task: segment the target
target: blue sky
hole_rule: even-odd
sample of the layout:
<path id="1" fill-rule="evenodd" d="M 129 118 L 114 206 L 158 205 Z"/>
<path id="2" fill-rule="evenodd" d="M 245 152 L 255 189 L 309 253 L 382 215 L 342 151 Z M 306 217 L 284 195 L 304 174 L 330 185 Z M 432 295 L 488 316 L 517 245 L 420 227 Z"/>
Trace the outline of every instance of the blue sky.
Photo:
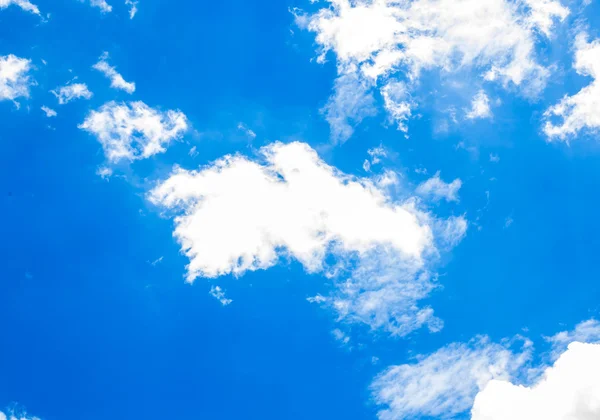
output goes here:
<path id="1" fill-rule="evenodd" d="M 215 2 L 139 0 L 132 18 L 132 4 L 121 0 L 52 1 L 0 0 L 0 217 L 0 297 L 0 329 L 0 418 L 59 420 L 130 419 L 431 419 L 513 420 L 517 419 L 586 420 L 600 415 L 600 341 L 598 267 L 600 220 L 596 215 L 599 172 L 600 85 L 594 81 L 600 67 L 600 9 L 595 1 L 526 0 L 296 1 Z"/>

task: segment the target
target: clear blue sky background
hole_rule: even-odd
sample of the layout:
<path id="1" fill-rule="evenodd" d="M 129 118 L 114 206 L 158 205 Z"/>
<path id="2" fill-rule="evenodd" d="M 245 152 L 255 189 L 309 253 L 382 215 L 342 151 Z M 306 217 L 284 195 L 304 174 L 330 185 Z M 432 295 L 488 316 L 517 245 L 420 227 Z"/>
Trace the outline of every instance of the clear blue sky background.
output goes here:
<path id="1" fill-rule="evenodd" d="M 10 101 L 0 102 L 0 256 L 0 408 L 16 403 L 47 420 L 164 419 L 372 419 L 376 413 L 368 388 L 374 376 L 388 365 L 406 362 L 411 355 L 431 352 L 452 341 L 466 341 L 483 332 L 496 341 L 528 328 L 531 338 L 550 334 L 598 314 L 600 291 L 598 192 L 600 185 L 600 149 L 593 135 L 570 144 L 547 144 L 540 132 L 540 113 L 567 93 L 572 94 L 590 81 L 571 71 L 570 45 L 554 46 L 550 53 L 565 69 L 533 103 L 497 86 L 494 119 L 463 123 L 446 133 L 435 132 L 439 116 L 430 93 L 437 75 L 428 73 L 422 81 L 420 116 L 410 122 L 410 139 L 384 124 L 384 114 L 364 120 L 348 143 L 328 148 L 329 128 L 319 111 L 328 98 L 335 75 L 335 59 L 323 65 L 315 63 L 314 35 L 296 28 L 290 7 L 310 8 L 309 2 L 262 0 L 182 1 L 140 0 L 138 15 L 130 21 L 125 5 L 115 1 L 113 13 L 103 15 L 83 2 L 38 0 L 38 7 L 52 16 L 46 22 L 13 6 L 0 12 L 0 54 L 32 58 L 37 85 L 18 110 Z M 427 179 L 413 170 L 426 167 L 431 175 L 440 169 L 444 179 L 463 179 L 460 204 L 434 206 L 438 215 L 462 214 L 478 224 L 450 254 L 444 254 L 439 269 L 442 287 L 428 300 L 446 327 L 436 335 L 423 330 L 402 339 L 354 328 L 351 349 L 334 340 L 335 316 L 305 299 L 331 287 L 321 275 L 307 275 L 298 262 L 219 281 L 234 303 L 226 308 L 208 294 L 211 284 L 201 279 L 192 285 L 184 283 L 186 260 L 172 236 L 173 220 L 161 216 L 144 198 L 149 188 L 176 164 L 191 169 L 231 152 L 247 153 L 274 140 L 302 140 L 322 151 L 323 159 L 345 172 L 362 176 L 366 150 L 381 144 L 396 153 L 386 167 L 400 171 L 415 185 Z M 127 93 L 109 89 L 107 79 L 90 68 L 104 50 L 127 80 L 136 81 L 135 99 L 167 109 L 181 109 L 194 129 L 164 154 L 122 169 L 107 182 L 95 174 L 104 157 L 97 141 L 77 127 L 89 111 L 112 99 L 129 100 Z M 75 75 L 90 86 L 93 99 L 60 106 L 48 91 L 69 81 Z M 600 22 L 597 3 L 585 10 L 592 34 Z M 252 142 L 236 128 L 241 121 L 258 134 Z M 46 119 L 39 109 L 44 104 L 60 111 L 55 119 Z M 457 106 L 467 106 L 470 99 L 456 96 Z M 491 153 L 501 156 L 498 163 L 488 160 Z M 197 157 L 187 155 L 193 145 L 199 153 Z"/>

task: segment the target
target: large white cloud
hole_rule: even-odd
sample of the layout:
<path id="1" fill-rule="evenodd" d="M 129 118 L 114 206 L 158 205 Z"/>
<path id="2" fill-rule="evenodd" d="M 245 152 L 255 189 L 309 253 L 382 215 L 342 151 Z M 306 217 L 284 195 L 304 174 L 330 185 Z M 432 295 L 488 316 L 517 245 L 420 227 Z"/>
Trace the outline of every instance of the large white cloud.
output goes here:
<path id="1" fill-rule="evenodd" d="M 525 341 L 522 351 L 514 352 L 502 344 L 491 343 L 487 337 L 480 337 L 469 343 L 453 343 L 426 357 L 421 357 L 414 363 L 390 367 L 377 377 L 372 384 L 373 395 L 376 402 L 387 407 L 378 413 L 378 417 L 382 420 L 409 419 L 425 417 L 442 418 L 451 418 L 470 409 L 477 393 L 485 387 L 487 383 L 493 379 L 510 379 L 530 358 L 530 342 Z"/>
<path id="2" fill-rule="evenodd" d="M 575 342 L 569 345 L 568 349 L 555 363 L 553 367 L 547 369 L 538 383 L 531 387 L 515 385 L 507 381 L 499 380 L 493 380 L 477 395 L 472 411 L 472 420 L 530 420 L 534 419 L 553 420 L 595 420 L 600 418 L 600 345 Z"/>
<path id="3" fill-rule="evenodd" d="M 101 57 L 98 63 L 93 66 L 94 69 L 99 71 L 105 75 L 106 77 L 110 79 L 112 88 L 117 89 L 123 90 L 128 93 L 131 94 L 135 92 L 136 87 L 134 82 L 129 82 L 125 81 L 121 74 L 117 72 L 115 67 L 111 66 L 108 62 L 109 55 L 106 51 Z"/>
<path id="4" fill-rule="evenodd" d="M 600 39 L 588 43 L 586 34 L 580 34 L 576 39 L 575 45 L 576 49 L 574 67 L 579 74 L 592 77 L 593 81 L 573 96 L 566 96 L 557 104 L 548 109 L 544 116 L 548 119 L 543 129 L 549 140 L 558 140 L 567 141 L 584 129 L 596 133 L 600 127 Z M 559 124 L 554 124 L 550 119 L 560 119 Z"/>
<path id="5" fill-rule="evenodd" d="M 6 8 L 12 5 L 15 5 L 19 7 L 24 10 L 34 14 L 40 15 L 39 8 L 28 0 L 0 0 L 0 9 Z"/>
<path id="6" fill-rule="evenodd" d="M 530 0 L 522 1 L 500 0 L 417 0 L 411 1 L 385 0 L 328 0 L 329 6 L 309 15 L 296 11 L 298 24 L 316 33 L 316 40 L 320 48 L 319 61 L 324 61 L 327 53 L 332 50 L 336 55 L 340 77 L 346 78 L 349 72 L 356 73 L 361 85 L 385 83 L 385 76 L 399 72 L 412 82 L 416 82 L 422 70 L 435 68 L 450 72 L 472 69 L 483 79 L 500 81 L 504 85 L 516 86 L 526 94 L 534 94 L 544 88 L 549 71 L 536 61 L 536 43 L 539 36 L 550 36 L 554 21 L 565 19 L 569 12 L 558 0 Z M 341 105 L 331 110 L 339 121 L 345 106 Z M 341 104 L 343 100 L 335 90 L 331 103 Z M 348 123 L 358 119 L 351 114 Z M 352 133 L 346 129 L 346 137 Z"/>
<path id="7" fill-rule="evenodd" d="M 247 271 L 270 268 L 284 257 L 296 259 L 310 272 L 325 272 L 333 277 L 338 288 L 326 301 L 342 318 L 365 323 L 374 328 L 385 328 L 393 334 L 404 335 L 426 324 L 434 331 L 442 327 L 430 308 L 420 308 L 418 303 L 436 287 L 435 278 L 427 272 L 426 259 L 436 252 L 435 235 L 440 225 L 461 225 L 463 235 L 467 223 L 457 224 L 455 220 L 435 221 L 428 215 L 418 210 L 412 201 L 394 202 L 382 185 L 391 182 L 387 177 L 378 184 L 374 180 L 351 177 L 326 164 L 309 145 L 297 142 L 289 144 L 274 143 L 261 149 L 259 158 L 254 160 L 238 155 L 225 157 L 200 170 L 190 171 L 178 168 L 163 182 L 150 192 L 149 199 L 155 204 L 180 213 L 176 218 L 175 235 L 189 259 L 187 279 L 191 282 L 198 277 L 215 277 L 228 274 L 241 275 Z M 325 262 L 330 254 L 337 260 L 332 266 Z"/>
<path id="8" fill-rule="evenodd" d="M 32 80 L 29 74 L 31 67 L 31 61 L 29 60 L 17 57 L 11 54 L 6 56 L 0 56 L 0 100 L 14 100 L 20 97 L 29 97 L 29 89 L 32 84 Z"/>
<path id="9" fill-rule="evenodd" d="M 114 162 L 124 159 L 130 160 L 143 159 L 166 151 L 166 147 L 173 141 L 182 137 L 188 127 L 187 118 L 180 110 L 169 110 L 165 112 L 152 108 L 140 101 L 127 103 L 119 103 L 112 101 L 105 104 L 96 111 L 91 111 L 79 128 L 87 131 L 95 136 L 103 147 L 105 155 L 109 161 Z"/>

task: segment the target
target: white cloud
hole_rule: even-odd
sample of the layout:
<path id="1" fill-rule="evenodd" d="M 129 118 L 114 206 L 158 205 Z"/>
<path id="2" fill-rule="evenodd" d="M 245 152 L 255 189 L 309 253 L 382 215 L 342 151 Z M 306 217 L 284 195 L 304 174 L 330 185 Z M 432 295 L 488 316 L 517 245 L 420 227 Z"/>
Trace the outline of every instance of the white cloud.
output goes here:
<path id="1" fill-rule="evenodd" d="M 481 119 L 488 118 L 492 117 L 489 98 L 483 90 L 480 90 L 474 97 L 471 105 L 471 109 L 467 111 L 466 118 L 469 119 Z"/>
<path id="2" fill-rule="evenodd" d="M 477 393 L 484 388 L 489 381 L 495 379 L 510 379 L 531 358 L 531 342 L 525 341 L 522 349 L 517 354 L 506 346 L 490 342 L 487 337 L 480 337 L 467 344 L 461 343 L 453 343 L 426 357 L 419 357 L 415 363 L 393 366 L 387 369 L 376 378 L 371 387 L 375 401 L 379 404 L 388 407 L 377 413 L 380 420 L 390 420 L 412 418 L 423 416 L 437 418 L 451 418 L 470 409 Z"/>
<path id="3" fill-rule="evenodd" d="M 55 117 L 57 116 L 57 112 L 53 109 L 50 108 L 46 106 L 42 106 L 41 109 L 45 114 L 47 118 Z"/>
<path id="4" fill-rule="evenodd" d="M 600 418 L 600 345 L 575 342 L 569 345 L 568 350 L 558 358 L 553 367 L 547 369 L 538 383 L 531 387 L 527 387 L 515 385 L 505 380 L 493 380 L 476 397 L 472 412 L 472 420 L 529 420 L 533 419 L 554 420 L 592 420 Z"/>
<path id="5" fill-rule="evenodd" d="M 385 86 L 381 89 L 381 93 L 384 100 L 384 106 L 389 116 L 390 120 L 396 123 L 398 130 L 406 133 L 408 131 L 407 122 L 411 117 L 414 104 L 411 99 L 407 87 L 405 83 L 392 80 L 387 82 Z"/>
<path id="6" fill-rule="evenodd" d="M 130 94 L 134 93 L 136 88 L 135 83 L 125 81 L 121 74 L 117 72 L 115 67 L 110 66 L 108 62 L 109 55 L 106 51 L 101 57 L 99 62 L 94 65 L 92 68 L 101 72 L 108 78 L 111 80 L 111 87 L 117 89 L 123 90 Z"/>
<path id="7" fill-rule="evenodd" d="M 139 2 L 137 1 L 129 0 L 125 0 L 125 4 L 130 7 L 129 12 L 130 19 L 133 19 L 137 13 L 139 11 L 138 10 L 137 6 Z"/>
<path id="8" fill-rule="evenodd" d="M 462 186 L 462 182 L 460 179 L 456 179 L 450 183 L 444 182 L 440 177 L 440 172 L 438 171 L 434 176 L 418 186 L 416 191 L 419 195 L 432 198 L 435 202 L 444 199 L 450 202 L 459 202 L 458 192 Z"/>
<path id="9" fill-rule="evenodd" d="M 350 341 L 350 337 L 344 333 L 344 332 L 339 329 L 335 328 L 337 329 L 332 330 L 332 334 L 335 339 L 339 342 L 344 345 L 347 345 Z"/>
<path id="10" fill-rule="evenodd" d="M 578 134 L 582 129 L 596 134 L 600 126 L 600 39 L 588 43 L 586 34 L 580 34 L 576 39 L 575 45 L 576 49 L 574 68 L 580 75 L 593 77 L 593 81 L 573 96 L 566 96 L 557 104 L 549 108 L 545 114 L 547 120 L 544 127 L 544 131 L 550 141 L 555 140 L 567 141 Z M 556 125 L 550 119 L 561 119 L 560 123 Z"/>
<path id="11" fill-rule="evenodd" d="M 594 319 L 588 320 L 578 324 L 573 331 L 562 331 L 550 337 L 546 337 L 547 341 L 552 344 L 552 350 L 551 355 L 553 360 L 556 360 L 560 354 L 566 350 L 568 345 L 573 342 L 580 342 L 596 344 L 596 343 L 600 343 L 600 322 Z"/>
<path id="12" fill-rule="evenodd" d="M 223 306 L 227 306 L 233 302 L 233 300 L 226 298 L 225 291 L 224 291 L 219 287 L 221 286 L 212 286 L 210 291 L 209 294 L 219 301 Z"/>
<path id="13" fill-rule="evenodd" d="M 113 174 L 113 169 L 109 167 L 105 166 L 101 166 L 103 167 L 99 167 L 96 173 L 99 176 L 103 179 L 108 181 Z"/>
<path id="14" fill-rule="evenodd" d="M 248 138 L 252 140 L 256 138 L 256 133 L 245 125 L 244 123 L 240 122 L 237 127 L 238 129 L 239 130 L 243 132 Z"/>
<path id="15" fill-rule="evenodd" d="M 369 89 L 392 74 L 408 80 L 410 87 L 417 84 L 422 69 L 438 69 L 447 73 L 470 71 L 489 81 L 497 80 L 505 86 L 517 87 L 526 95 L 535 95 L 544 88 L 549 71 L 536 61 L 536 43 L 539 36 L 548 37 L 555 22 L 565 19 L 569 12 L 558 0 L 526 0 L 519 2 L 504 0 L 417 0 L 411 1 L 385 0 L 327 0 L 328 6 L 311 15 L 295 10 L 297 24 L 315 33 L 320 52 L 318 62 L 324 62 L 327 52 L 334 51 L 337 61 L 339 78 L 334 93 L 334 118 L 328 118 L 335 140 L 342 132 L 346 138 L 352 134 L 352 125 L 361 122 L 355 115 L 372 115 L 374 111 L 359 113 L 356 108 L 364 110 L 374 107 L 369 99 Z M 396 106 L 386 105 L 393 119 L 401 115 L 400 128 L 404 127 L 402 121 L 409 117 L 409 102 L 395 100 Z M 350 86 L 342 96 L 339 85 Z M 361 103 L 369 106 L 356 106 Z"/>
<path id="16" fill-rule="evenodd" d="M 29 97 L 29 89 L 33 82 L 28 74 L 31 68 L 31 61 L 26 59 L 20 58 L 13 55 L 0 56 L 0 101 L 5 100 L 14 100 L 19 97 Z"/>
<path id="17" fill-rule="evenodd" d="M 0 9 L 6 8 L 12 5 L 18 6 L 25 11 L 38 15 L 40 15 L 39 8 L 28 0 L 0 0 Z"/>
<path id="18" fill-rule="evenodd" d="M 102 13 L 108 13 L 112 11 L 112 6 L 107 3 L 106 0 L 90 0 L 90 5 L 93 7 L 99 8 L 100 9 Z"/>
<path id="19" fill-rule="evenodd" d="M 181 138 L 188 127 L 187 119 L 182 112 L 171 110 L 164 112 L 152 108 L 141 102 L 119 103 L 112 101 L 105 104 L 96 111 L 91 111 L 79 128 L 85 130 L 94 135 L 102 145 L 107 159 L 113 163 L 123 159 L 133 160 L 146 158 L 166 151 L 166 147 L 174 140 Z"/>
<path id="20" fill-rule="evenodd" d="M 4 412 L 0 411 L 0 420 L 41 420 L 37 417 L 34 417 L 30 416 L 23 412 L 19 412 L 11 411 Z"/>
<path id="21" fill-rule="evenodd" d="M 349 139 L 354 132 L 353 126 L 360 123 L 364 118 L 376 115 L 375 101 L 371 91 L 371 83 L 363 78 L 355 72 L 351 72 L 337 78 L 334 87 L 334 91 L 322 111 L 331 128 L 331 138 L 334 143 L 342 143 Z"/>
<path id="22" fill-rule="evenodd" d="M 59 104 L 63 105 L 80 98 L 88 100 L 93 96 L 93 94 L 85 83 L 73 83 L 56 89 L 50 92 L 57 97 Z"/>
<path id="23" fill-rule="evenodd" d="M 500 156 L 497 154 L 491 153 L 489 157 L 490 162 L 494 163 L 498 163 L 500 160 Z"/>
<path id="24" fill-rule="evenodd" d="M 396 335 L 405 335 L 426 324 L 434 332 L 442 326 L 431 308 L 419 308 L 418 303 L 436 287 L 435 278 L 427 272 L 427 258 L 436 253 L 434 219 L 416 208 L 413 201 L 395 201 L 375 181 L 345 175 L 321 160 L 315 151 L 304 143 L 275 143 L 261 149 L 257 161 L 238 155 L 225 157 L 200 170 L 192 171 L 176 168 L 170 177 L 150 192 L 149 199 L 155 204 L 177 212 L 175 235 L 189 261 L 187 279 L 192 282 L 199 277 L 216 277 L 229 274 L 241 275 L 248 271 L 268 269 L 284 258 L 292 258 L 300 262 L 308 272 L 328 274 L 337 286 L 327 303 L 338 313 L 340 319 L 364 323 L 374 328 L 382 328 Z M 325 262 L 330 254 L 337 262 L 331 267 Z"/>

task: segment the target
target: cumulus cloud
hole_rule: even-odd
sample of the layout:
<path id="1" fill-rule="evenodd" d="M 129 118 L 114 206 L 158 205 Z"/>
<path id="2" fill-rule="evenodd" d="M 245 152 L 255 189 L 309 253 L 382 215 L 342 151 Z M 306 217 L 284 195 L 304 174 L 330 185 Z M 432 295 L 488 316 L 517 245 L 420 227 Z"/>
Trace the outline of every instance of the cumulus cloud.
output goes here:
<path id="1" fill-rule="evenodd" d="M 460 179 L 456 179 L 450 183 L 444 182 L 440 177 L 440 172 L 438 171 L 434 176 L 418 186 L 416 191 L 419 195 L 432 198 L 435 202 L 444 199 L 450 202 L 459 202 L 458 192 L 462 186 L 462 182 Z"/>
<path id="2" fill-rule="evenodd" d="M 233 300 L 226 298 L 225 291 L 220 288 L 222 287 L 218 286 L 212 286 L 210 291 L 209 294 L 220 302 L 223 306 L 227 306 L 233 302 Z"/>
<path id="3" fill-rule="evenodd" d="M 430 308 L 419 308 L 418 302 L 425 297 L 436 287 L 435 278 L 427 272 L 426 259 L 435 252 L 434 222 L 430 216 L 418 210 L 412 201 L 396 202 L 375 181 L 345 175 L 321 160 L 315 151 L 304 143 L 275 143 L 261 149 L 255 161 L 239 155 L 225 157 L 195 172 L 176 167 L 172 175 L 149 193 L 149 200 L 158 206 L 176 211 L 174 234 L 189 260 L 187 279 L 190 283 L 199 277 L 215 277 L 228 274 L 241 275 L 248 271 L 268 269 L 284 258 L 296 259 L 311 273 L 322 272 L 334 279 L 336 289 L 327 301 L 342 319 L 365 323 L 374 328 L 383 328 L 396 335 L 405 335 L 424 324 L 434 331 L 442 327 Z M 330 255 L 337 261 L 332 267 L 326 262 Z"/>
<path id="4" fill-rule="evenodd" d="M 97 70 L 103 73 L 111 82 L 111 88 L 123 90 L 130 94 L 134 93 L 136 88 L 135 83 L 125 81 L 121 74 L 117 72 L 115 67 L 109 65 L 108 61 L 109 55 L 106 51 L 101 57 L 99 62 L 94 65 L 93 69 Z"/>
<path id="5" fill-rule="evenodd" d="M 472 101 L 471 108 L 466 114 L 466 118 L 471 120 L 478 119 L 491 118 L 492 114 L 490 106 L 490 101 L 486 93 L 481 89 L 474 97 Z"/>
<path id="6" fill-rule="evenodd" d="M 596 133 L 600 127 L 600 80 L 600 39 L 588 43 L 586 34 L 580 34 L 576 39 L 575 46 L 576 50 L 574 68 L 581 75 L 593 78 L 592 82 L 574 95 L 565 97 L 557 104 L 549 108 L 545 114 L 547 120 L 544 127 L 544 132 L 550 141 L 556 140 L 567 141 L 572 137 L 576 136 L 580 131 L 585 130 L 589 132 Z M 558 123 L 554 124 L 551 119 L 559 119 Z"/>
<path id="7" fill-rule="evenodd" d="M 57 97 L 59 104 L 63 105 L 77 99 L 84 99 L 88 100 L 92 98 L 93 94 L 85 83 L 74 83 L 64 86 L 60 87 L 50 92 Z"/>
<path id="8" fill-rule="evenodd" d="M 29 97 L 29 89 L 33 82 L 28 74 L 31 68 L 31 62 L 30 60 L 17 57 L 11 54 L 6 56 L 0 56 L 0 101 L 5 100 L 14 100 L 20 97 Z"/>
<path id="9" fill-rule="evenodd" d="M 493 379 L 509 379 L 527 363 L 531 356 L 531 343 L 525 340 L 521 350 L 516 352 L 509 349 L 506 345 L 493 343 L 486 337 L 479 337 L 468 343 L 453 343 L 428 356 L 418 357 L 415 363 L 389 367 L 376 378 L 371 387 L 375 401 L 380 405 L 387 406 L 377 414 L 380 420 L 389 420 L 427 417 L 438 418 L 451 418 L 470 409 L 477 394 Z"/>
<path id="10" fill-rule="evenodd" d="M 393 0 L 327 0 L 329 6 L 309 15 L 295 9 L 298 24 L 315 33 L 320 53 L 318 61 L 324 62 L 328 52 L 334 52 L 337 59 L 339 78 L 347 80 L 351 77 L 359 81 L 356 92 L 366 92 L 365 86 L 375 85 L 391 74 L 400 75 L 412 85 L 418 82 L 421 71 L 425 69 L 438 69 L 448 73 L 471 70 L 487 81 L 498 81 L 505 86 L 516 86 L 525 94 L 532 95 L 544 88 L 549 71 L 537 62 L 535 46 L 538 38 L 550 36 L 554 23 L 565 19 L 570 11 L 557 0 L 528 0 L 521 2 L 505 0 L 417 0 L 408 2 Z M 350 120 L 356 125 L 361 120 L 352 118 L 359 95 L 340 95 L 335 93 L 337 114 L 334 122 L 344 121 L 344 110 L 349 109 Z M 401 108 L 386 106 L 392 117 L 399 112 L 403 119 L 408 117 L 407 103 L 400 101 Z M 332 132 L 340 130 L 332 123 Z M 352 133 L 346 125 L 345 135 Z"/>
<path id="11" fill-rule="evenodd" d="M 79 128 L 85 130 L 96 137 L 103 147 L 106 158 L 113 163 L 125 159 L 130 160 L 143 159 L 166 151 L 166 147 L 174 140 L 181 138 L 188 128 L 187 117 L 180 111 L 169 110 L 165 112 L 152 108 L 140 101 L 127 103 L 119 103 L 112 101 L 105 104 L 96 111 L 91 111 Z"/>
<path id="12" fill-rule="evenodd" d="M 492 381 L 477 395 L 472 411 L 472 420 L 529 420 L 533 419 L 556 420 L 591 420 L 600 418 L 600 345 L 575 342 L 568 346 L 567 351 L 562 354 L 555 363 L 553 367 L 547 369 L 542 377 L 534 386 L 528 387 L 513 384 L 506 380 L 497 379 Z"/>
<path id="13" fill-rule="evenodd" d="M 0 10 L 8 7 L 12 5 L 18 6 L 25 11 L 38 15 L 40 15 L 39 8 L 28 0 L 0 0 Z"/>

